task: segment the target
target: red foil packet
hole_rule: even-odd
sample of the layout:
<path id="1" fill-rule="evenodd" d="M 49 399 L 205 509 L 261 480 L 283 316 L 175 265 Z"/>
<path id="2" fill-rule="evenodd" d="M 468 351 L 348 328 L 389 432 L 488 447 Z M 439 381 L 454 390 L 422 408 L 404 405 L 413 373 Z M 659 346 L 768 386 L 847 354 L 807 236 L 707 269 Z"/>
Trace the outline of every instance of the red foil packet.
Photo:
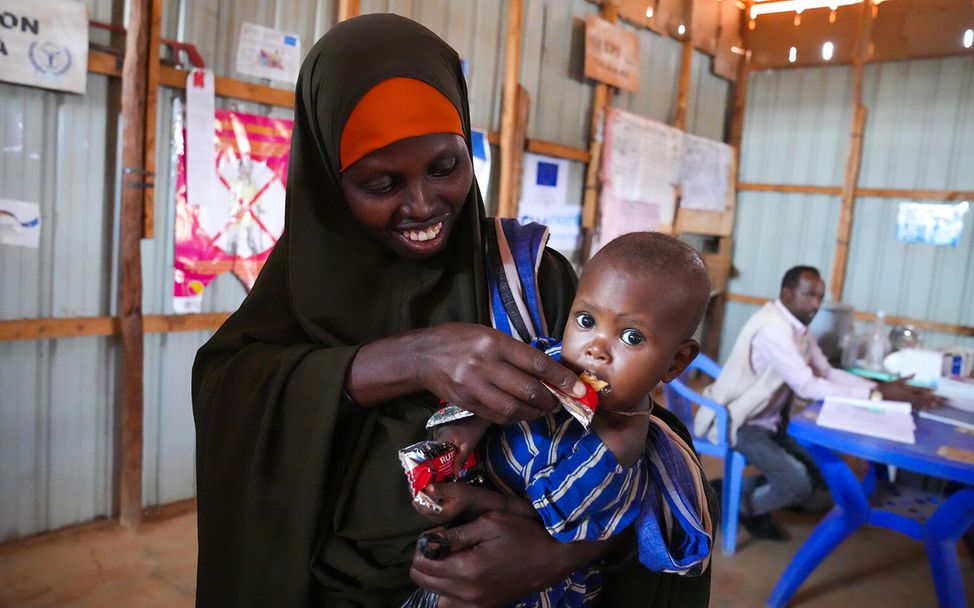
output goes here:
<path id="1" fill-rule="evenodd" d="M 567 411 L 587 429 L 590 425 L 598 403 L 598 392 L 586 383 L 586 395 L 580 399 L 565 393 L 545 383 L 545 387 L 553 394 Z"/>
<path id="2" fill-rule="evenodd" d="M 405 472 L 413 499 L 423 506 L 436 512 L 442 511 L 442 507 L 424 491 L 429 484 L 446 481 L 457 481 L 457 477 L 453 474 L 454 465 L 456 458 L 456 447 L 449 443 L 430 441 L 421 441 L 399 450 L 399 458 Z M 464 478 L 466 473 L 474 468 L 477 463 L 476 455 L 472 453 L 465 464 L 461 467 L 460 478 Z"/>

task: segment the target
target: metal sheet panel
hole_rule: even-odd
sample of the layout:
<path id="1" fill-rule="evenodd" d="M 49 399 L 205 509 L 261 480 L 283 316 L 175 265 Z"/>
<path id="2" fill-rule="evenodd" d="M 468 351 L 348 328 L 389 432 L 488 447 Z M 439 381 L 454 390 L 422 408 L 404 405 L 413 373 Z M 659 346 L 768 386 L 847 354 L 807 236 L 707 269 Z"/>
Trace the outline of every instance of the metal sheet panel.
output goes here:
<path id="1" fill-rule="evenodd" d="M 686 130 L 690 133 L 718 141 L 724 141 L 725 124 L 731 87 L 730 82 L 714 74 L 712 70 L 713 59 L 700 51 L 694 50 L 691 78 L 690 94 L 688 100 Z"/>
<path id="2" fill-rule="evenodd" d="M 0 84 L 0 197 L 40 204 L 41 238 L 38 249 L 0 245 L 0 319 L 109 315 L 113 304 L 111 235 L 113 222 L 114 121 L 109 119 L 108 78 L 89 74 L 86 96 Z M 116 353 L 114 340 L 106 338 L 73 338 L 57 340 L 3 342 L 0 350 L 0 539 L 21 536 L 110 514 L 112 503 L 112 439 Z"/>
<path id="3" fill-rule="evenodd" d="M 641 86 L 638 92 L 621 92 L 614 97 L 612 105 L 630 112 L 669 124 L 674 116 L 677 97 L 682 49 L 680 42 L 648 30 L 637 30 L 640 47 L 640 68 Z M 628 27 L 623 22 L 622 27 Z"/>
<path id="4" fill-rule="evenodd" d="M 962 190 L 974 190 L 974 172 L 969 150 L 974 137 L 974 61 L 969 57 L 947 58 L 917 61 L 884 63 L 866 66 L 864 73 L 863 101 L 869 111 L 866 120 L 859 185 L 865 187 Z"/>
<path id="5" fill-rule="evenodd" d="M 841 204 L 838 197 L 819 195 L 787 194 L 760 192 L 741 192 L 738 196 L 738 203 L 734 234 L 733 265 L 739 275 L 729 280 L 729 292 L 735 294 L 771 298 L 777 297 L 781 278 L 788 268 L 799 264 L 817 266 L 827 279 L 833 264 L 835 238 Z"/>
<path id="6" fill-rule="evenodd" d="M 762 71 L 751 74 L 748 86 L 739 176 L 741 181 L 776 184 L 799 184 L 839 186 L 843 183 L 848 135 L 851 122 L 851 67 L 831 67 Z"/>

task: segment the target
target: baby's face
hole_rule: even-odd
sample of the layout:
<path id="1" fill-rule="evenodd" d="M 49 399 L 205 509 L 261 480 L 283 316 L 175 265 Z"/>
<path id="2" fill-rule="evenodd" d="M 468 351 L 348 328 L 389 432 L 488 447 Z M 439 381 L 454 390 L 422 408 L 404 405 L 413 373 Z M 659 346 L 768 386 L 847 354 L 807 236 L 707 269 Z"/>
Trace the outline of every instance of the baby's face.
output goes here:
<path id="1" fill-rule="evenodd" d="M 603 264 L 585 271 L 581 279 L 564 334 L 561 362 L 578 372 L 587 370 L 610 384 L 611 391 L 600 395 L 599 408 L 610 410 L 633 410 L 646 403 L 650 392 L 670 370 L 677 346 L 682 342 L 681 329 L 673 327 L 675 319 L 667 312 L 672 310 L 674 293 L 683 290 L 662 284 L 647 272 L 636 275 L 625 269 Z"/>

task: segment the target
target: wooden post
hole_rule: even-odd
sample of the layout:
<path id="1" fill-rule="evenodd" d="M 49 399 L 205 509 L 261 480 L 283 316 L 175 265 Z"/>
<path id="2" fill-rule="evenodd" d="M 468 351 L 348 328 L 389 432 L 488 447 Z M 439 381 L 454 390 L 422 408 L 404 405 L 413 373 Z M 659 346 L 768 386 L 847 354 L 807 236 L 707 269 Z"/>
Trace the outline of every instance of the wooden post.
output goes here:
<path id="1" fill-rule="evenodd" d="M 734 90 L 733 106 L 727 133 L 727 140 L 734 150 L 733 179 L 735 198 L 740 189 L 739 173 L 742 137 L 746 105 L 747 90 L 750 71 L 750 54 L 747 50 L 739 62 Z M 705 332 L 703 338 L 702 350 L 714 359 L 718 359 L 727 299 L 726 279 L 724 288 L 712 297 L 705 318 Z M 730 237 L 722 237 L 719 242 L 719 249 L 722 259 L 726 260 L 726 273 L 731 274 L 733 243 Z M 739 29 L 741 41 L 745 48 L 750 47 L 747 43 L 748 31 L 747 26 L 751 0 L 746 0 Z"/>
<path id="2" fill-rule="evenodd" d="M 123 117 L 121 203 L 119 226 L 119 280 L 117 303 L 122 347 L 119 400 L 120 439 L 117 463 L 118 510 L 120 522 L 125 527 L 138 527 L 142 518 L 143 385 L 143 344 L 144 332 L 141 306 L 142 294 L 140 239 L 143 227 L 144 149 L 148 49 L 152 17 L 151 0 L 131 0 L 122 75 L 122 113 Z"/>
<path id="3" fill-rule="evenodd" d="M 519 81 L 519 70 L 521 47 L 523 12 L 523 0 L 510 0 L 508 7 L 503 87 L 502 112 L 500 138 L 500 174 L 496 217 L 517 217 L 517 201 L 514 197 L 516 188 L 515 183 L 520 177 L 514 173 L 520 165 L 518 158 L 523 154 L 523 141 L 521 149 L 517 148 Z"/>
<path id="4" fill-rule="evenodd" d="M 841 204 L 830 290 L 833 301 L 841 301 L 848 260 L 848 253 L 851 236 L 855 201 L 861 160 L 862 143 L 867 111 L 862 102 L 862 87 L 864 62 L 869 50 L 873 15 L 871 6 L 863 4 L 860 10 L 860 26 L 856 43 L 853 63 L 854 67 L 853 86 L 853 119 L 850 131 L 846 166 L 841 198 Z"/>
<path id="5" fill-rule="evenodd" d="M 337 23 L 359 15 L 360 13 L 360 0 L 340 0 L 338 6 Z"/>
<path id="6" fill-rule="evenodd" d="M 597 227 L 599 194 L 599 176 L 603 143 L 605 116 L 611 92 L 609 85 L 600 82 L 595 85 L 591 115 L 589 151 L 589 158 L 586 173 L 581 225 L 583 232 L 583 239 L 581 260 L 584 264 L 590 255 L 594 232 Z M 603 1 L 600 6 L 600 17 L 614 24 L 618 18 L 618 8 L 613 2 Z"/>
<path id="7" fill-rule="evenodd" d="M 681 58 L 681 66 L 679 75 L 677 101 L 675 115 L 672 122 L 672 126 L 681 130 L 686 130 L 686 121 L 689 97 L 689 91 L 692 72 L 692 63 L 694 51 L 692 41 L 688 32 L 682 41 Z"/>
<path id="8" fill-rule="evenodd" d="M 516 217 L 522 184 L 523 168 L 523 152 L 527 146 L 527 130 L 530 112 L 530 97 L 524 86 L 518 85 L 516 128 L 513 143 L 513 150 L 519 151 L 513 157 L 511 192 L 510 197 L 514 205 L 514 209 L 510 217 Z"/>
<path id="9" fill-rule="evenodd" d="M 142 238 L 152 238 L 154 233 L 154 197 L 156 138 L 156 124 L 158 100 L 160 60 L 161 17 L 163 0 L 151 0 L 151 11 L 146 72 L 146 89 L 144 143 L 144 169 L 147 180 L 147 186 L 143 192 L 143 219 Z"/>

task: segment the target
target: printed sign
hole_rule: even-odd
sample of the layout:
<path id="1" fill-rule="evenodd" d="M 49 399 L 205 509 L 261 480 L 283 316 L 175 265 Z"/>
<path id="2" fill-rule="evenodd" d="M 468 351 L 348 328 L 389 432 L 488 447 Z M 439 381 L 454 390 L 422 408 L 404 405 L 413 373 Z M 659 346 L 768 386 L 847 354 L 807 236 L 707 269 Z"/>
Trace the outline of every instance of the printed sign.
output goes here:
<path id="1" fill-rule="evenodd" d="M 300 39 L 297 34 L 289 33 L 246 22 L 242 24 L 237 50 L 236 69 L 239 73 L 288 83 L 293 85 L 296 81 L 302 56 Z"/>
<path id="2" fill-rule="evenodd" d="M 523 173 L 521 197 L 518 208 L 518 221 L 522 223 L 535 222 L 548 226 L 550 235 L 549 246 L 568 256 L 579 247 L 581 208 L 579 204 L 569 204 L 567 200 L 568 160 L 530 153 L 525 153 L 523 159 Z"/>
<path id="3" fill-rule="evenodd" d="M 638 91 L 640 86 L 639 69 L 639 41 L 635 32 L 628 31 L 610 22 L 593 15 L 586 18 L 585 39 L 585 55 L 584 72 L 585 76 L 629 91 Z"/>
<path id="4" fill-rule="evenodd" d="M 215 114 L 215 147 L 212 198 L 187 198 L 187 166 L 184 128 L 178 121 L 175 126 L 177 163 L 174 274 L 174 308 L 178 313 L 200 312 L 205 288 L 214 277 L 225 272 L 233 272 L 249 290 L 284 228 L 285 188 L 293 121 L 218 110 Z M 181 113 L 178 108 L 175 115 L 181 123 Z"/>
<path id="5" fill-rule="evenodd" d="M 39 243 L 41 225 L 39 208 L 37 204 L 4 199 L 0 198 L 0 244 L 37 248 Z"/>
<path id="6" fill-rule="evenodd" d="M 471 129 L 471 144 L 473 159 L 473 166 L 475 175 L 481 194 L 483 200 L 487 201 L 491 172 L 491 151 L 487 132 L 482 130 Z"/>
<path id="7" fill-rule="evenodd" d="M 968 209 L 969 203 L 965 201 L 958 204 L 901 203 L 898 211 L 896 237 L 897 241 L 909 243 L 921 243 L 942 246 L 957 247 L 964 227 L 964 217 Z"/>
<path id="8" fill-rule="evenodd" d="M 0 80 L 44 88 L 77 93 L 85 93 L 88 62 L 88 8 L 83 2 L 72 0 L 47 0 L 43 2 L 26 2 L 22 0 L 0 0 Z"/>

